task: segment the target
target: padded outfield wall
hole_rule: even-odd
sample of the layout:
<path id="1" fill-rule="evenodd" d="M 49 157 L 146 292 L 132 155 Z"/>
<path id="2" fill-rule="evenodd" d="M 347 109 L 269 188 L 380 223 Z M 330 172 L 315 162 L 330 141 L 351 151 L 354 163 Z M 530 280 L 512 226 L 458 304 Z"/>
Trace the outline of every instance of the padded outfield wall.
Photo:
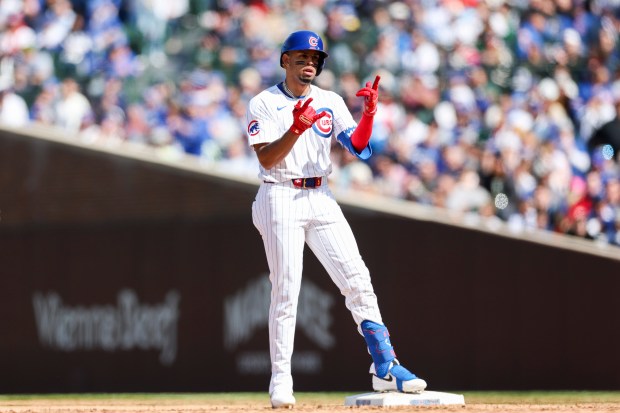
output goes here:
<path id="1" fill-rule="evenodd" d="M 34 129 L 26 131 L 0 130 L 0 370 L 0 392 L 235 391 L 267 391 L 269 376 L 267 325 L 269 286 L 261 238 L 252 224 L 250 209 L 258 185 L 254 180 L 235 178 L 200 165 L 193 157 L 170 163 L 144 147 L 90 147 L 52 131 Z M 428 381 L 431 390 L 520 389 L 620 389 L 620 299 L 620 250 L 546 233 L 515 234 L 472 217 L 461 217 L 403 202 L 364 195 L 340 194 L 339 199 L 356 235 L 363 256 L 372 273 L 375 289 L 400 360 Z M 370 391 L 369 356 L 340 294 L 316 259 L 307 253 L 293 363 L 296 391 Z"/>

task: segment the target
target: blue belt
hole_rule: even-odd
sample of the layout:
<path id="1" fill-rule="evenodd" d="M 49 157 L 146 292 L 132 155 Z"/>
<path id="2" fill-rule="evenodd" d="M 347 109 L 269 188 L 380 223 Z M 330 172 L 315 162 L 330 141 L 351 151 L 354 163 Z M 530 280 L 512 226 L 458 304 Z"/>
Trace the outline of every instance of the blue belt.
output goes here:
<path id="1" fill-rule="evenodd" d="M 311 177 L 307 178 L 301 178 L 293 179 L 292 181 L 294 186 L 298 188 L 313 188 L 320 187 L 322 183 L 322 177 Z"/>

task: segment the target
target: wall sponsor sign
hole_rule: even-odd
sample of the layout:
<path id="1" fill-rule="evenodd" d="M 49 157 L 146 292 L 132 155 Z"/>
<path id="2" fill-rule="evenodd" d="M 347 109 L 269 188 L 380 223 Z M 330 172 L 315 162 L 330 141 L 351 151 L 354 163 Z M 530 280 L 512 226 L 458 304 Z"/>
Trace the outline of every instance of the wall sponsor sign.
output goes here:
<path id="1" fill-rule="evenodd" d="M 159 350 L 159 362 L 163 365 L 172 365 L 177 355 L 177 346 L 180 294 L 175 289 L 168 292 L 161 303 L 151 304 L 140 302 L 136 290 L 124 289 L 118 293 L 115 303 L 96 305 L 70 305 L 64 302 L 60 294 L 54 291 L 43 292 L 35 290 L 32 300 L 38 339 L 42 346 L 49 349 L 67 352 L 82 350 L 102 350 L 108 352 L 135 350 Z"/>
<path id="2" fill-rule="evenodd" d="M 250 342 L 258 331 L 267 330 L 271 287 L 267 273 L 249 281 L 244 287 L 224 298 L 224 324 L 223 344 L 226 351 L 234 356 L 236 371 L 241 375 L 252 374 L 266 374 L 270 372 L 270 361 L 268 347 L 268 342 L 261 343 L 260 348 L 248 350 L 239 348 L 244 344 Z M 303 279 L 299 299 L 296 331 L 297 335 L 301 334 L 317 348 L 314 350 L 294 351 L 292 365 L 294 373 L 319 374 L 323 367 L 323 358 L 322 351 L 327 351 L 334 347 L 336 338 L 331 330 L 334 320 L 332 313 L 335 298 L 308 279 Z"/>

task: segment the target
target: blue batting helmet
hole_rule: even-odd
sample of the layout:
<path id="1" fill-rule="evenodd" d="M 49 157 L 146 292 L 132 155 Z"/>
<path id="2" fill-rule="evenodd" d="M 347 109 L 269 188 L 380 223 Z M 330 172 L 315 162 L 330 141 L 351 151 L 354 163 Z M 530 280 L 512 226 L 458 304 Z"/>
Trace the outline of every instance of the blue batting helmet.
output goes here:
<path id="1" fill-rule="evenodd" d="M 317 69 L 317 77 L 321 72 L 328 54 L 324 50 L 323 42 L 320 36 L 314 32 L 310 31 L 296 31 L 289 35 L 284 42 L 281 49 L 280 64 L 283 67 L 282 57 L 286 52 L 298 50 L 315 50 L 319 52 L 320 56 Z"/>

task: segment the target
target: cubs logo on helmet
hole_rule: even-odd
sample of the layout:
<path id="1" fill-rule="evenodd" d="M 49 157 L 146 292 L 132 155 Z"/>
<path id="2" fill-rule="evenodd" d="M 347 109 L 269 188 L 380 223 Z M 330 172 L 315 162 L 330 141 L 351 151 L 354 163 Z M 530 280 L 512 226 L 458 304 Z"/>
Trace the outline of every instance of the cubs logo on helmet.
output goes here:
<path id="1" fill-rule="evenodd" d="M 308 42 L 311 47 L 317 47 L 319 43 L 319 39 L 318 38 L 313 36 L 309 36 Z"/>
<path id="2" fill-rule="evenodd" d="M 250 136 L 254 136 L 258 134 L 260 131 L 260 126 L 258 121 L 256 120 L 252 120 L 249 124 L 247 130 L 247 131 Z"/>
<path id="3" fill-rule="evenodd" d="M 333 129 L 333 111 L 328 108 L 321 108 L 317 110 L 316 109 L 316 113 L 327 112 L 327 114 L 320 119 L 314 123 L 312 127 L 315 133 L 324 138 L 331 138 Z"/>

